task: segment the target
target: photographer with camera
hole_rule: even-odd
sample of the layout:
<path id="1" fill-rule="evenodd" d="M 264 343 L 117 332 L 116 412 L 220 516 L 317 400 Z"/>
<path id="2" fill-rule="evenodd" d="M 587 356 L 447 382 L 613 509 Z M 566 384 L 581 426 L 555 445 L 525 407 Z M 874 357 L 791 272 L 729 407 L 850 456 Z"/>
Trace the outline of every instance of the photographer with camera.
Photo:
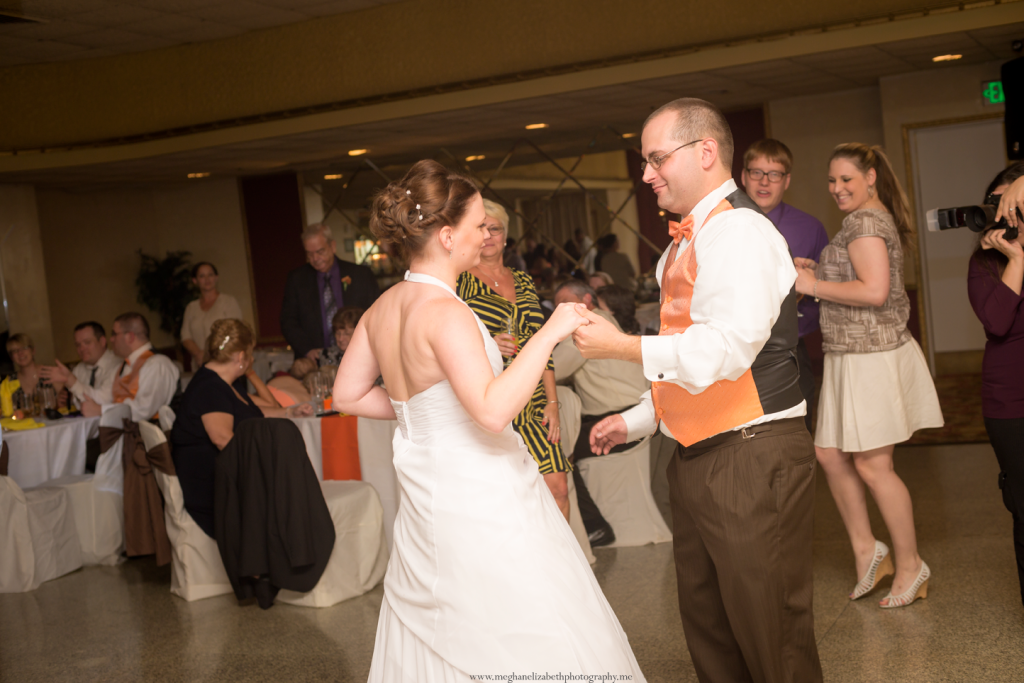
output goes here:
<path id="1" fill-rule="evenodd" d="M 999 483 L 1004 504 L 1013 516 L 1013 532 L 1018 572 L 1024 603 L 1024 306 L 1021 294 L 1024 277 L 1024 238 L 1019 235 L 1007 241 L 1006 230 L 997 228 L 983 231 L 979 244 L 969 261 L 968 290 L 971 305 L 984 327 L 987 339 L 983 362 L 982 407 L 986 429 L 1000 466 Z M 996 219 L 1004 217 L 1010 227 L 1022 227 L 1017 211 L 1024 202 L 1024 162 L 1018 162 L 1001 171 L 987 188 L 986 197 L 1002 195 Z"/>

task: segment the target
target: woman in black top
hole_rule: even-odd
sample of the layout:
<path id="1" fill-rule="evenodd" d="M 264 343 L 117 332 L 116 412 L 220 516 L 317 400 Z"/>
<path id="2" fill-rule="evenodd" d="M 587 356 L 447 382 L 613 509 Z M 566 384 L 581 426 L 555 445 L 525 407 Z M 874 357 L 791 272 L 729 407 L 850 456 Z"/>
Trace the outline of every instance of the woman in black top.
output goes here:
<path id="1" fill-rule="evenodd" d="M 223 319 L 215 322 L 206 343 L 208 362 L 195 373 L 182 397 L 179 409 L 171 434 L 173 459 L 183 494 L 185 508 L 196 522 L 210 537 L 214 537 L 214 466 L 216 455 L 232 440 L 235 425 L 245 420 L 263 417 L 288 417 L 312 414 L 312 405 L 304 404 L 287 408 L 259 408 L 247 393 L 239 391 L 231 385 L 244 376 L 252 364 L 253 333 L 243 320 Z"/>

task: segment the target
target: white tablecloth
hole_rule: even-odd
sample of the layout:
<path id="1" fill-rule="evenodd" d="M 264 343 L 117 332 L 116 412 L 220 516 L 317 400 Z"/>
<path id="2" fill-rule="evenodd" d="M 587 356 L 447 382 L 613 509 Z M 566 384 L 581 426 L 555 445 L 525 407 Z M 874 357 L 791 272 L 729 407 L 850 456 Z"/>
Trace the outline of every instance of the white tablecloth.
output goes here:
<path id="1" fill-rule="evenodd" d="M 372 485 L 377 492 L 384 512 L 384 527 L 390 551 L 393 535 L 393 525 L 397 514 L 399 499 L 397 477 L 394 469 L 392 443 L 395 430 L 399 424 L 394 420 L 371 420 L 358 417 L 358 439 L 360 466 L 362 480 Z M 323 481 L 321 418 L 302 417 L 291 419 L 299 428 L 305 442 L 309 457 L 319 480 Z"/>
<path id="2" fill-rule="evenodd" d="M 23 489 L 38 486 L 50 480 L 66 476 L 84 474 L 85 468 L 87 439 L 98 437 L 100 417 L 59 419 L 55 421 L 36 420 L 47 424 L 43 428 L 5 433 L 2 438 L 8 445 L 10 452 L 9 475 Z"/>

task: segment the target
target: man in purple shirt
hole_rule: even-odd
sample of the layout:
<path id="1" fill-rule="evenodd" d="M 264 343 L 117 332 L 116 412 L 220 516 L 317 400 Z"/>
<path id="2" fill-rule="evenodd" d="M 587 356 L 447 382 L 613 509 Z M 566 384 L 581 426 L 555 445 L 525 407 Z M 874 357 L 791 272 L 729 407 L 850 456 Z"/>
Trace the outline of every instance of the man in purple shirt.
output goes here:
<path id="1" fill-rule="evenodd" d="M 818 219 L 783 202 L 782 198 L 791 181 L 792 155 L 788 147 L 780 141 L 768 138 L 756 142 L 748 148 L 744 155 L 743 185 L 747 193 L 774 224 L 787 241 L 793 257 L 809 258 L 817 262 L 823 249 L 830 241 L 822 224 Z M 810 297 L 803 297 L 798 303 L 798 316 L 799 342 L 797 348 L 800 376 L 800 387 L 807 403 L 806 425 L 810 432 L 812 426 L 811 417 L 815 387 L 806 340 L 807 335 L 819 329 L 819 305 Z"/>

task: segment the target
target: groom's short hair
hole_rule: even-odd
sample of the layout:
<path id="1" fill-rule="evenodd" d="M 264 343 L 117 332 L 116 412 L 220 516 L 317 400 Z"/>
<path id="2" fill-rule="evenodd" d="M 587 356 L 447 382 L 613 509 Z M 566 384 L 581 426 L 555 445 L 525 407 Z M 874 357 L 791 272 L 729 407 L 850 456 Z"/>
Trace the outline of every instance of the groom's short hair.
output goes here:
<path id="1" fill-rule="evenodd" d="M 714 138 L 718 144 L 718 157 L 724 167 L 731 172 L 734 152 L 734 144 L 730 126 L 721 111 L 714 104 L 698 98 L 680 98 L 667 103 L 656 110 L 645 120 L 644 127 L 653 119 L 664 113 L 673 112 L 677 118 L 672 135 L 673 139 L 685 144 L 697 139 Z"/>

